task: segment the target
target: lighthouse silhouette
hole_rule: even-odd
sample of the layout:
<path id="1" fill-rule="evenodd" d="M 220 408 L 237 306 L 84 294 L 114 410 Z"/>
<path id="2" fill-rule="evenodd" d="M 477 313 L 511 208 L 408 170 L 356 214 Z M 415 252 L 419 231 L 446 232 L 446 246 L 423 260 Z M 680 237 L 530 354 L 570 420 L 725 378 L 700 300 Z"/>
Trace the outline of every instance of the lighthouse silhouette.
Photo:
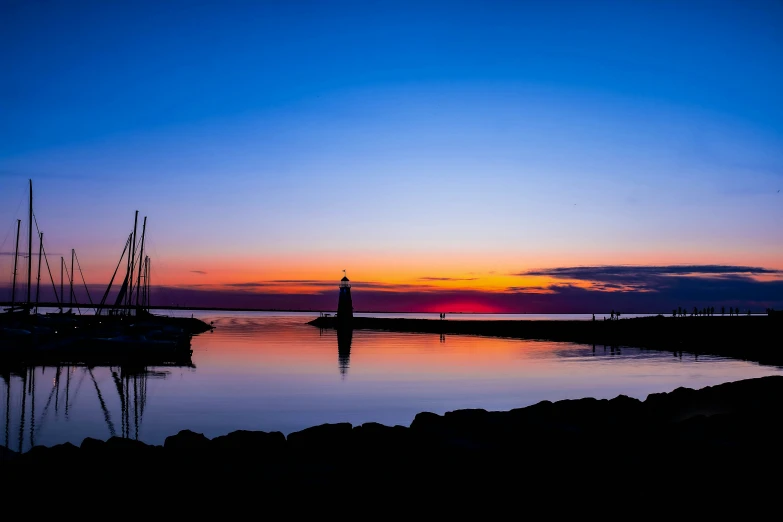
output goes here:
<path id="1" fill-rule="evenodd" d="M 353 309 L 350 289 L 351 289 L 350 281 L 345 274 L 345 270 L 343 270 L 344 276 L 341 280 L 340 284 L 337 314 L 338 325 L 350 326 L 353 318 Z"/>

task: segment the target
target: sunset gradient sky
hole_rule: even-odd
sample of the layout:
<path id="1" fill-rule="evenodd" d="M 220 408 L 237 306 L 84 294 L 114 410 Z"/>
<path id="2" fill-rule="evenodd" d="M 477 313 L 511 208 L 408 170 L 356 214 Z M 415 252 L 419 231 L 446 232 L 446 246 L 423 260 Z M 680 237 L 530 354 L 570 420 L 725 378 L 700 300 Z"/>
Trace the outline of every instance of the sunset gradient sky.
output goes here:
<path id="1" fill-rule="evenodd" d="M 668 311 L 677 306 L 783 307 L 783 91 L 783 3 L 774 0 L 665 2 L 409 2 L 65 2 L 0 0 L 0 253 L 0 301 L 10 299 L 16 219 L 22 219 L 24 251 L 28 178 L 34 181 L 36 215 L 52 264 L 75 248 L 87 282 L 100 294 L 111 276 L 137 211 L 148 218 L 148 244 L 157 304 L 328 309 L 336 307 L 336 283 L 345 268 L 353 283 L 356 310 L 517 312 Z"/>

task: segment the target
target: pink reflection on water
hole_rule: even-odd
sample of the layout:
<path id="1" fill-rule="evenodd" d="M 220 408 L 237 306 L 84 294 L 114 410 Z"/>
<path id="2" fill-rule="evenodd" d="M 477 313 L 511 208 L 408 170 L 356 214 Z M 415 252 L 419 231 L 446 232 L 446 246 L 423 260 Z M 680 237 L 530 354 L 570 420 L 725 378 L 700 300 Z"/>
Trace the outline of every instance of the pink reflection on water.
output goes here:
<path id="1" fill-rule="evenodd" d="M 35 393 L 23 392 L 21 376 L 12 373 L 0 383 L 0 408 L 4 408 L 9 389 L 9 409 L 0 416 L 0 438 L 8 432 L 12 450 L 18 446 L 23 397 L 25 417 L 21 447 L 30 448 L 31 406 L 35 406 L 35 425 L 32 440 L 35 444 L 51 445 L 68 441 L 78 445 L 86 436 L 107 439 L 111 429 L 156 445 L 185 428 L 213 437 L 239 429 L 291 432 L 322 423 L 347 421 L 355 425 L 371 421 L 392 425 L 409 425 L 418 411 L 441 412 L 465 408 L 507 410 L 547 400 L 588 397 L 612 398 L 620 394 L 643 399 L 650 393 L 670 391 L 680 386 L 697 388 L 740 379 L 781 373 L 780 369 L 727 359 L 635 349 L 462 336 L 359 331 L 340 343 L 334 331 L 323 331 L 305 324 L 314 314 L 226 313 L 197 313 L 217 329 L 193 338 L 193 367 L 151 368 L 120 394 L 114 374 L 123 375 L 122 368 L 69 368 L 69 398 L 65 403 L 65 372 L 56 377 L 57 368 L 37 368 Z M 135 407 L 133 389 L 144 391 L 142 411 Z"/>

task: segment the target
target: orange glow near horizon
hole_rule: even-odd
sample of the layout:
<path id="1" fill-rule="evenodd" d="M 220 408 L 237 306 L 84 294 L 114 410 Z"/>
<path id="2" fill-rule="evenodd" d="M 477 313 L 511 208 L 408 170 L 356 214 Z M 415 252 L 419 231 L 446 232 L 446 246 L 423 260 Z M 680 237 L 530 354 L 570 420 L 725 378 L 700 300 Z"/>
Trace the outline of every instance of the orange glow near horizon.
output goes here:
<path id="1" fill-rule="evenodd" d="M 559 293 L 558 287 L 596 291 L 605 294 L 616 292 L 655 292 L 655 288 L 629 284 L 604 285 L 597 281 L 540 275 L 525 275 L 529 271 L 563 267 L 616 266 L 738 265 L 782 270 L 780 258 L 756 259 L 754 263 L 747 255 L 704 255 L 710 263 L 698 263 L 684 253 L 672 254 L 617 253 L 617 262 L 611 263 L 611 255 L 592 253 L 516 253 L 509 251 L 486 251 L 479 253 L 413 251 L 386 255 L 364 251 L 348 252 L 324 251 L 307 254 L 221 255 L 206 253 L 197 257 L 165 254 L 161 248 L 161 259 L 152 258 L 151 286 L 206 293 L 182 298 L 170 298 L 167 302 L 203 306 L 231 307 L 234 298 L 238 307 L 257 308 L 277 308 L 276 302 L 286 309 L 304 309 L 328 306 L 323 298 L 308 296 L 328 296 L 334 291 L 344 268 L 353 285 L 357 310 L 401 310 L 437 313 L 443 311 L 488 313 L 524 312 L 536 311 L 540 304 L 528 305 L 521 301 L 510 302 L 505 295 L 521 293 L 531 296 L 531 302 L 543 302 L 535 297 Z M 91 262 L 85 255 L 82 264 L 87 284 L 99 286 L 107 283 L 118 261 L 102 264 Z M 781 274 L 752 275 L 751 279 L 761 282 L 781 281 Z M 720 274 L 696 274 L 703 279 L 718 279 Z M 114 282 L 114 290 L 120 287 L 122 274 L 120 270 Z M 295 302 L 281 296 L 303 296 Z M 383 298 L 385 293 L 396 294 L 394 300 Z M 663 276 L 675 278 L 687 274 Z M 0 260 L 8 265 L 8 257 Z M 265 300 L 264 295 L 276 296 Z"/>
<path id="2" fill-rule="evenodd" d="M 291 293 L 307 292 L 338 281 L 344 268 L 355 285 L 370 284 L 377 290 L 473 290 L 487 292 L 501 292 L 519 288 L 542 291 L 554 284 L 590 288 L 590 283 L 578 280 L 567 280 L 548 276 L 516 275 L 530 270 L 579 266 L 652 266 L 716 264 L 749 266 L 783 270 L 783 264 L 778 256 L 706 253 L 702 256 L 656 253 L 618 253 L 614 255 L 591 253 L 529 254 L 523 255 L 507 252 L 486 252 L 479 254 L 415 252 L 395 254 L 315 252 L 311 254 L 269 255 L 256 257 L 244 256 L 209 256 L 196 259 L 175 256 L 159 263 L 153 262 L 153 283 L 161 286 L 229 288 L 240 289 L 237 285 L 248 285 L 245 290 L 252 290 L 255 282 L 263 291 Z M 774 280 L 777 275 L 759 276 L 759 280 Z M 699 263 L 697 259 L 710 259 Z"/>

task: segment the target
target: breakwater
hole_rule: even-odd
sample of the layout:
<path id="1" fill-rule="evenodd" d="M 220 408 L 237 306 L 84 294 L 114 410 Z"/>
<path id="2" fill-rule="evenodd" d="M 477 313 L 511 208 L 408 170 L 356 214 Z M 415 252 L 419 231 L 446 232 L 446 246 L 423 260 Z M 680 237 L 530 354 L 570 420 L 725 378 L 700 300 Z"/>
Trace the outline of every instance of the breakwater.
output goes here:
<path id="1" fill-rule="evenodd" d="M 79 481 L 59 481 L 52 492 L 90 491 L 90 495 L 125 494 L 127 484 L 142 484 L 149 495 L 188 484 L 212 492 L 219 489 L 250 492 L 252 500 L 277 492 L 295 493 L 324 491 L 429 492 L 440 490 L 495 493 L 504 487 L 523 488 L 524 493 L 553 493 L 575 488 L 585 492 L 631 484 L 638 493 L 644 484 L 658 488 L 661 493 L 692 493 L 706 486 L 714 488 L 756 485 L 766 480 L 761 472 L 776 469 L 783 461 L 779 448 L 783 427 L 783 376 L 773 376 L 727 383 L 698 390 L 679 388 L 669 393 L 651 394 L 643 401 L 621 395 L 611 400 L 583 399 L 541 403 L 509 411 L 459 410 L 440 415 L 424 412 L 417 414 L 408 427 L 367 423 L 356 427 L 348 423 L 325 424 L 285 435 L 279 432 L 237 431 L 211 439 L 187 430 L 168 437 L 162 446 L 114 436 L 106 441 L 87 438 L 78 446 L 71 444 L 34 448 L 20 455 L 0 446 L 0 464 L 6 477 L 13 477 L 4 488 L 6 494 L 62 470 L 80 470 Z M 123 480 L 105 480 L 114 469 Z"/>
<path id="2" fill-rule="evenodd" d="M 783 367 L 783 321 L 779 315 L 763 316 L 723 316 L 667 317 L 657 316 L 611 320 L 582 321 L 578 320 L 450 320 L 353 317 L 352 329 L 459 335 L 474 335 L 578 343 L 609 346 L 628 346 L 677 352 L 717 355 Z M 319 317 L 307 323 L 320 328 L 337 328 L 335 317 Z"/>

